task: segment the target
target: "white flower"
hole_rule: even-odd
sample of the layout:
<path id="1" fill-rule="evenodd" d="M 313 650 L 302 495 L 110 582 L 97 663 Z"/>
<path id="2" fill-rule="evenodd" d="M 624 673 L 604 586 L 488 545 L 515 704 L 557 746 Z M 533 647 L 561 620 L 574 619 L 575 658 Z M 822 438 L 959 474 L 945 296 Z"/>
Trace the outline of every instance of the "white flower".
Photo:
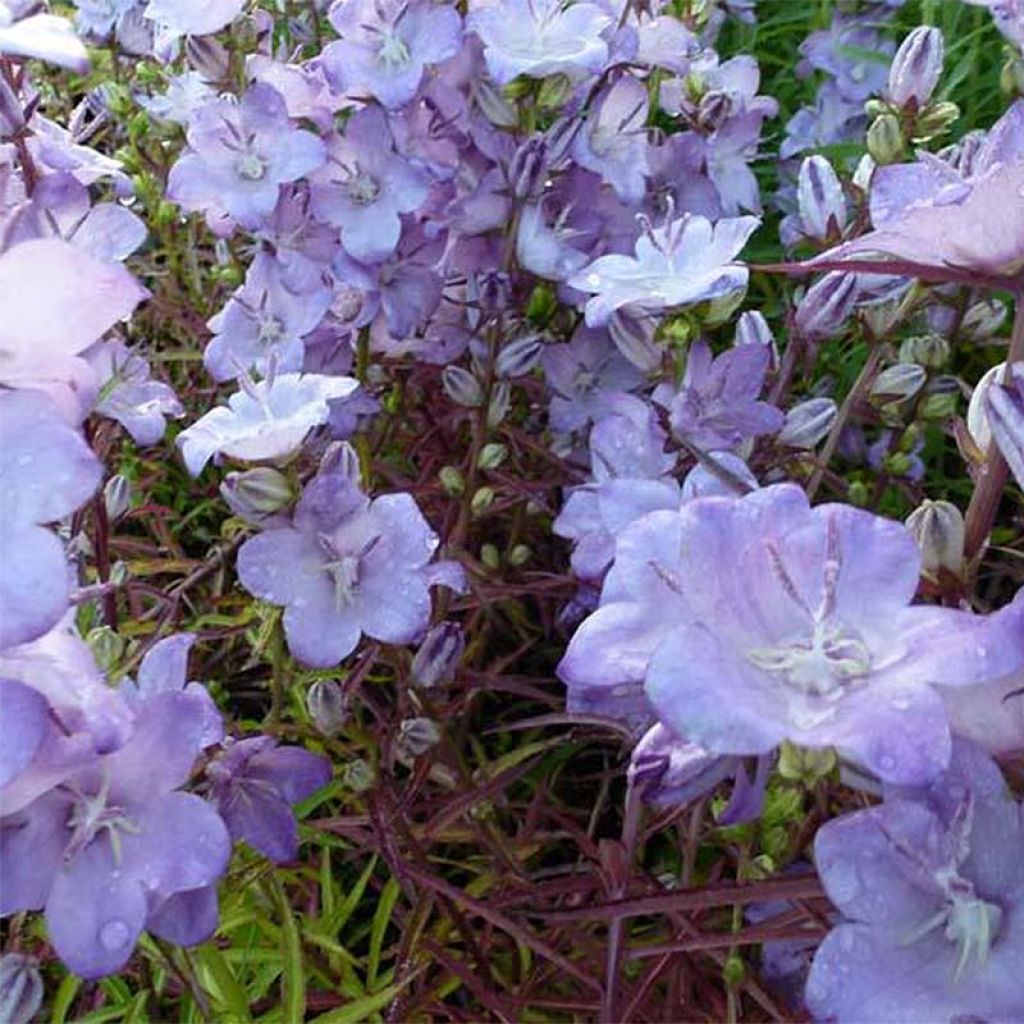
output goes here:
<path id="1" fill-rule="evenodd" d="M 643 232 L 636 242 L 634 257 L 612 254 L 601 257 L 579 271 L 568 283 L 572 288 L 594 295 L 586 304 L 586 323 L 591 326 L 604 326 L 616 309 L 628 304 L 636 304 L 649 311 L 658 311 L 714 299 L 746 286 L 748 274 L 747 268 L 733 261 L 759 223 L 759 218 L 749 216 L 723 219 L 713 225 L 701 215 L 686 214 L 655 229 L 642 217 Z"/>
<path id="2" fill-rule="evenodd" d="M 560 72 L 578 78 L 582 73 L 599 71 L 608 59 L 608 47 L 600 35 L 611 23 L 611 16 L 595 4 L 582 2 L 567 5 L 560 0 L 496 0 L 496 2 L 475 4 L 468 17 L 467 26 L 478 35 L 484 44 L 488 70 L 495 81 L 502 86 L 521 74 L 540 79 Z"/>
<path id="3" fill-rule="evenodd" d="M 286 373 L 255 383 L 250 379 L 242 378 L 242 390 L 231 396 L 227 405 L 212 410 L 178 436 L 177 441 L 189 472 L 196 477 L 214 454 L 226 455 L 246 462 L 275 461 L 285 459 L 297 450 L 313 428 L 325 424 L 329 418 L 331 401 L 350 397 L 359 386 L 354 378 L 310 374 Z"/>

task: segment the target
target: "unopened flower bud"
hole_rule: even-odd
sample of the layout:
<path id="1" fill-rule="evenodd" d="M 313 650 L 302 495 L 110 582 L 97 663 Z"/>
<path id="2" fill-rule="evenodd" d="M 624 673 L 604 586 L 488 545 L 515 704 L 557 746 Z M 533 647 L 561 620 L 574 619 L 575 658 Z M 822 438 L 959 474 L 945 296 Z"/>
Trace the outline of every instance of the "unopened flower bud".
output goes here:
<path id="1" fill-rule="evenodd" d="M 19 134 L 25 126 L 24 108 L 21 100 L 4 76 L 0 76 L 0 141 L 13 138 Z"/>
<path id="2" fill-rule="evenodd" d="M 839 235 L 846 224 L 846 207 L 842 186 L 831 165 L 823 156 L 812 156 L 804 159 L 799 173 L 798 188 L 799 211 L 804 233 L 811 238 L 824 242 Z"/>
<path id="3" fill-rule="evenodd" d="M 479 382 L 470 372 L 461 367 L 450 365 L 445 368 L 442 374 L 442 382 L 445 392 L 452 401 L 461 406 L 468 408 L 476 408 L 483 402 L 483 392 Z"/>
<path id="4" fill-rule="evenodd" d="M 185 54 L 187 62 L 208 82 L 214 82 L 228 78 L 231 62 L 228 50 L 212 35 L 189 35 L 185 43 Z"/>
<path id="5" fill-rule="evenodd" d="M 919 111 L 931 98 L 942 72 L 944 57 L 944 41 L 940 29 L 927 26 L 918 26 L 912 30 L 899 46 L 890 67 L 888 83 L 888 99 L 901 109 L 913 103 Z"/>
<path id="6" fill-rule="evenodd" d="M 612 340 L 619 352 L 633 365 L 646 374 L 660 367 L 662 360 L 662 351 L 654 342 L 655 329 L 651 318 L 633 317 L 619 309 L 612 316 L 608 325 L 608 330 Z"/>
<path id="7" fill-rule="evenodd" d="M 525 564 L 532 556 L 532 550 L 527 544 L 516 544 L 512 548 L 508 556 L 508 562 L 511 567 L 519 567 Z"/>
<path id="8" fill-rule="evenodd" d="M 869 127 L 867 135 L 867 142 L 868 152 L 877 164 L 883 166 L 897 161 L 904 151 L 905 146 L 899 119 L 891 114 L 885 114 L 876 118 Z"/>
<path id="9" fill-rule="evenodd" d="M 1001 69 L 1000 78 L 1000 88 L 1011 96 L 1024 96 L 1024 56 L 1017 56 L 1011 54 Z"/>
<path id="10" fill-rule="evenodd" d="M 495 369 L 499 376 L 506 377 L 513 377 L 524 376 L 532 371 L 537 364 L 544 349 L 544 340 L 538 335 L 530 335 L 511 342 L 500 351 L 495 362 Z"/>
<path id="11" fill-rule="evenodd" d="M 229 473 L 220 486 L 221 495 L 234 513 L 244 520 L 257 525 L 267 518 L 281 512 L 292 502 L 294 495 L 287 478 L 279 471 L 271 467 L 256 467 L 247 471 Z"/>
<path id="12" fill-rule="evenodd" d="M 415 758 L 423 755 L 437 744 L 440 739 L 440 731 L 436 723 L 427 717 L 415 717 L 401 722 L 396 744 L 399 754 L 409 758 Z"/>
<path id="13" fill-rule="evenodd" d="M 948 360 L 950 353 L 950 346 L 948 340 L 941 335 L 932 333 L 925 335 L 917 336 L 905 339 L 900 346 L 899 353 L 900 361 L 904 363 L 915 363 L 930 369 L 940 369 Z"/>
<path id="14" fill-rule="evenodd" d="M 496 545 L 490 543 L 486 543 L 481 546 L 480 553 L 480 560 L 486 568 L 495 571 L 500 568 L 501 560 L 499 551 Z"/>
<path id="15" fill-rule="evenodd" d="M 537 133 L 529 137 L 517 148 L 508 165 L 508 177 L 512 192 L 516 199 L 523 200 L 537 196 L 543 189 L 543 185 L 547 170 L 547 142 L 542 134 Z"/>
<path id="16" fill-rule="evenodd" d="M 342 785 L 357 793 L 365 793 L 375 785 L 376 777 L 373 767 L 364 759 L 359 758 L 347 763 L 341 774 Z"/>
<path id="17" fill-rule="evenodd" d="M 103 493 L 105 511 L 109 521 L 113 523 L 129 511 L 132 506 L 132 491 L 130 481 L 122 474 L 116 474 L 108 480 L 104 486 Z"/>
<path id="18" fill-rule="evenodd" d="M 43 997 L 43 983 L 35 960 L 31 957 L 16 953 L 9 953 L 0 957 L 0 1020 L 5 1024 L 28 1024 L 35 1017 L 41 1006 Z"/>
<path id="19" fill-rule="evenodd" d="M 862 192 L 866 194 L 870 188 L 870 184 L 876 168 L 876 163 L 870 155 L 865 153 L 858 162 L 851 180 L 853 185 Z"/>
<path id="20" fill-rule="evenodd" d="M 720 91 L 711 91 L 702 96 L 698 104 L 696 117 L 699 128 L 703 131 L 710 133 L 720 126 L 729 115 L 733 106 L 728 94 Z"/>
<path id="21" fill-rule="evenodd" d="M 1019 486 L 1024 488 L 1024 367 L 1019 363 L 1014 363 L 1007 374 L 1003 374 L 990 386 L 987 401 L 988 420 L 994 440 Z"/>
<path id="22" fill-rule="evenodd" d="M 514 128 L 518 125 L 518 115 L 515 105 L 507 99 L 503 92 L 488 80 L 484 78 L 478 78 L 473 80 L 471 88 L 473 99 L 485 118 L 494 126 L 505 129 Z"/>
<path id="23" fill-rule="evenodd" d="M 307 694 L 307 708 L 314 723 L 320 732 L 329 736 L 338 733 L 344 725 L 347 718 L 347 703 L 343 685 L 336 679 L 319 679 L 311 685 Z"/>
<path id="24" fill-rule="evenodd" d="M 488 486 L 484 486 L 477 489 L 473 495 L 471 501 L 471 507 L 473 515 L 479 515 L 485 512 L 493 504 L 495 497 L 494 489 Z"/>
<path id="25" fill-rule="evenodd" d="M 454 623 L 444 622 L 429 630 L 413 658 L 410 671 L 411 681 L 417 686 L 428 689 L 449 683 L 454 680 L 465 646 L 465 638 L 462 628 Z"/>
<path id="26" fill-rule="evenodd" d="M 780 746 L 778 768 L 780 775 L 785 779 L 802 783 L 810 788 L 833 771 L 837 763 L 837 759 L 834 749 L 830 747 L 820 748 L 808 748 L 797 746 L 785 740 Z"/>
<path id="27" fill-rule="evenodd" d="M 120 662 L 125 652 L 125 641 L 120 635 L 108 626 L 99 626 L 89 631 L 85 638 L 99 668 L 105 674 L 112 672 Z"/>
<path id="28" fill-rule="evenodd" d="M 498 468 L 503 463 L 507 456 L 508 450 L 505 445 L 498 443 L 488 443 L 481 450 L 477 460 L 478 469 L 487 470 L 492 470 Z"/>
<path id="29" fill-rule="evenodd" d="M 747 311 L 740 316 L 737 322 L 734 341 L 734 345 L 755 344 L 770 345 L 775 341 L 770 328 L 763 314 L 758 311 Z"/>
<path id="30" fill-rule="evenodd" d="M 800 449 L 812 449 L 827 436 L 835 421 L 838 410 L 836 404 L 832 399 L 823 397 L 810 399 L 795 406 L 787 413 L 784 425 L 775 440 L 783 446 Z"/>
<path id="31" fill-rule="evenodd" d="M 960 384 L 957 378 L 948 375 L 944 375 L 932 379 L 927 386 L 926 395 L 919 407 L 919 414 L 922 419 L 929 421 L 940 422 L 947 419 L 956 413 L 961 393 Z"/>
<path id="32" fill-rule="evenodd" d="M 488 407 L 487 424 L 490 429 L 495 429 L 502 423 L 510 407 L 511 391 L 508 381 L 499 381 L 492 390 L 491 400 Z"/>
<path id="33" fill-rule="evenodd" d="M 916 133 L 915 140 L 926 141 L 944 133 L 960 117 L 960 108 L 954 103 L 946 101 L 928 106 L 917 120 L 915 128 Z"/>
<path id="34" fill-rule="evenodd" d="M 537 93 L 537 104 L 540 109 L 553 110 L 562 106 L 573 92 L 574 86 L 572 80 L 566 75 L 559 73 L 544 78 Z"/>
<path id="35" fill-rule="evenodd" d="M 456 497 L 464 493 L 465 489 L 465 478 L 461 471 L 455 466 L 446 465 L 439 471 L 439 479 L 443 489 L 449 496 Z"/>
<path id="36" fill-rule="evenodd" d="M 906 520 L 906 526 L 920 548 L 922 560 L 922 571 L 931 576 L 937 576 L 940 569 L 944 569 L 958 576 L 962 574 L 964 558 L 965 524 L 960 510 L 950 502 L 925 500 Z"/>
<path id="37" fill-rule="evenodd" d="M 967 309 L 960 326 L 961 333 L 973 342 L 983 343 L 988 341 L 1001 329 L 1007 318 L 1007 307 L 1000 299 L 992 297 L 975 302 Z"/>
<path id="38" fill-rule="evenodd" d="M 812 286 L 800 302 L 795 315 L 796 327 L 805 338 L 814 340 L 825 338 L 837 332 L 852 312 L 859 292 L 856 275 L 839 272 L 830 272 Z"/>
<path id="39" fill-rule="evenodd" d="M 909 363 L 899 363 L 883 370 L 875 379 L 871 387 L 870 394 L 873 401 L 882 406 L 902 403 L 915 397 L 921 390 L 927 381 L 927 372 L 921 365 Z"/>

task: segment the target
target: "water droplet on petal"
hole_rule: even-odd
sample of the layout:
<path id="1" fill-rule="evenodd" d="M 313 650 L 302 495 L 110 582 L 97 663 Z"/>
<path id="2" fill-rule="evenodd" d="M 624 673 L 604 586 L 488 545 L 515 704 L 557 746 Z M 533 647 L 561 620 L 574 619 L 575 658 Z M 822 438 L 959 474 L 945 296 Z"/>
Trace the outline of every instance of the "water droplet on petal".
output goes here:
<path id="1" fill-rule="evenodd" d="M 113 919 L 104 924 L 100 929 L 98 938 L 101 946 L 110 953 L 120 950 L 129 942 L 131 935 L 131 929 L 123 920 Z"/>

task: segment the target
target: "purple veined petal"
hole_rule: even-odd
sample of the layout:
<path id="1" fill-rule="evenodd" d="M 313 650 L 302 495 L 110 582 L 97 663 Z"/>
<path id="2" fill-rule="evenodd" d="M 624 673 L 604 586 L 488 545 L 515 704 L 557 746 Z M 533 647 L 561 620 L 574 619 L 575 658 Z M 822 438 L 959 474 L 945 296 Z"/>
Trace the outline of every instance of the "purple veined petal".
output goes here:
<path id="1" fill-rule="evenodd" d="M 21 524 L 54 522 L 76 510 L 94 493 L 102 478 L 102 468 L 97 458 L 79 433 L 63 421 L 60 411 L 51 399 L 40 391 L 4 391 L 0 396 L 0 478 L 5 483 L 0 498 L 0 518 L 8 529 Z"/>
<path id="2" fill-rule="evenodd" d="M 148 911 L 146 895 L 134 874 L 119 872 L 115 864 L 110 843 L 100 839 L 91 843 L 58 872 L 46 903 L 46 921 L 48 933 L 56 951 L 67 967 L 84 978 L 96 978 L 115 973 L 127 963 L 144 926 Z"/>
<path id="3" fill-rule="evenodd" d="M 150 697 L 139 705 L 133 731 L 125 744 L 107 756 L 106 765 L 111 777 L 112 792 L 118 800 L 129 802 L 146 802 L 183 784 L 190 775 L 195 761 L 202 749 L 207 725 L 207 707 L 203 701 L 188 693 L 163 692 Z"/>
<path id="4" fill-rule="evenodd" d="M 68 838 L 66 823 L 71 807 L 70 797 L 53 789 L 25 808 L 4 819 L 0 834 L 0 862 L 3 866 L 3 884 L 0 888 L 0 915 L 4 916 L 23 910 L 38 910 L 43 908 L 57 873 L 60 869 Z"/>
<path id="5" fill-rule="evenodd" d="M 465 594 L 469 588 L 465 571 L 461 564 L 453 560 L 444 560 L 428 564 L 422 571 L 424 579 L 428 587 L 437 586 L 443 586 L 458 594 Z"/>
<path id="6" fill-rule="evenodd" d="M 44 528 L 33 526 L 20 527 L 0 526 L 0 565 L 4 566 L 0 580 L 0 649 L 35 640 L 57 624 L 67 608 L 70 593 L 69 570 L 63 545 L 57 537 Z"/>
<path id="7" fill-rule="evenodd" d="M 44 738 L 49 718 L 49 706 L 44 697 L 35 690 L 17 681 L 0 678 L 0 788 L 5 787 L 29 766 Z"/>
<path id="8" fill-rule="evenodd" d="M 215 886 L 211 885 L 174 893 L 149 914 L 146 923 L 146 930 L 156 936 L 176 945 L 187 947 L 197 945 L 212 937 L 218 925 L 219 909 L 217 890 Z"/>
<path id="9" fill-rule="evenodd" d="M 196 634 L 186 632 L 165 638 L 152 646 L 143 658 L 138 671 L 138 688 L 141 696 L 151 696 L 161 692 L 176 692 L 184 689 L 187 677 L 187 666 L 189 653 L 197 638 Z"/>
<path id="10" fill-rule="evenodd" d="M 267 530 L 247 540 L 238 551 L 237 570 L 240 582 L 253 595 L 274 604 L 285 605 L 302 599 L 311 588 L 325 592 L 330 588 L 322 567 L 327 558 L 319 550 L 314 539 L 309 534 L 290 528 Z"/>
<path id="11" fill-rule="evenodd" d="M 287 804 L 295 804 L 305 799 L 328 784 L 332 776 L 331 763 L 324 757 L 295 746 L 277 746 L 257 755 L 251 759 L 247 767 L 247 777 L 265 781 L 273 786 Z"/>
<path id="12" fill-rule="evenodd" d="M 25 770 L 0 790 L 0 818 L 15 814 L 88 766 L 97 757 L 91 736 L 85 733 L 75 733 L 68 736 L 61 727 L 49 722 L 34 759 Z"/>
<path id="13" fill-rule="evenodd" d="M 159 901 L 173 893 L 194 889 L 213 884 L 226 870 L 231 854 L 231 841 L 224 823 L 213 806 L 193 793 L 173 792 L 130 810 L 134 830 L 121 837 L 121 858 L 118 869 L 122 874 L 133 877 L 152 900 Z M 94 842 L 107 842 L 102 838 Z"/>
<path id="14" fill-rule="evenodd" d="M 92 208 L 74 235 L 75 244 L 81 246 L 97 259 L 107 262 L 118 262 L 124 260 L 142 246 L 147 236 L 147 228 L 140 218 L 125 207 L 114 203 L 100 203 Z"/>
<path id="15" fill-rule="evenodd" d="M 59 239 L 42 239 L 21 243 L 0 256 L 0 308 L 5 309 L 0 329 L 0 377 L 6 378 L 10 369 L 42 364 L 47 358 L 78 353 L 95 341 L 118 321 L 129 316 L 147 293 L 120 264 L 99 261 L 77 246 Z"/>
<path id="16" fill-rule="evenodd" d="M 917 803 L 902 801 L 843 816 L 828 822 L 816 834 L 814 849 L 816 866 L 829 898 L 847 918 L 909 935 L 917 924 L 927 920 L 941 905 L 943 898 L 932 873 L 947 866 L 948 850 L 944 850 L 940 822 L 930 810 Z"/>
<path id="17" fill-rule="evenodd" d="M 75 33 L 71 23 L 68 19 L 43 12 L 0 26 L 0 55 L 27 58 L 36 58 L 85 74 L 89 67 L 89 58 L 85 46 Z"/>
<path id="18" fill-rule="evenodd" d="M 219 804 L 219 810 L 233 838 L 243 840 L 273 861 L 279 863 L 293 860 L 298 853 L 298 830 L 294 815 L 289 805 L 276 794 L 258 785 L 249 785 L 243 780 L 232 788 L 229 798 Z"/>
<path id="19" fill-rule="evenodd" d="M 921 686 L 891 689 L 881 684 L 871 690 L 855 691 L 845 696 L 843 709 L 833 721 L 823 723 L 817 730 L 817 745 L 834 745 L 847 752 L 884 781 L 911 785 L 927 783 L 948 766 L 951 749 L 951 735 L 944 705 L 938 693 L 930 687 Z"/>
<path id="20" fill-rule="evenodd" d="M 379 496 L 371 505 L 372 515 L 379 524 L 388 548 L 400 558 L 403 565 L 413 568 L 423 567 L 434 554 L 438 544 L 438 537 L 426 520 L 412 496 L 404 493 Z"/>
<path id="21" fill-rule="evenodd" d="M 393 570 L 389 573 L 377 573 L 360 582 L 358 616 L 363 631 L 375 639 L 391 644 L 408 644 L 420 638 L 430 624 L 431 601 L 426 579 L 423 572 Z"/>
<path id="22" fill-rule="evenodd" d="M 718 638 L 701 625 L 677 624 L 652 655 L 645 679 L 645 691 L 660 720 L 679 735 L 684 735 L 713 753 L 751 755 L 765 754 L 773 750 L 786 736 L 778 709 L 780 694 L 764 675 L 725 649 Z"/>
<path id="23" fill-rule="evenodd" d="M 336 595 L 325 579 L 318 582 L 316 588 L 287 606 L 283 619 L 289 650 L 297 660 L 312 667 L 330 667 L 336 665 L 355 650 L 362 633 L 359 609 L 352 605 L 338 609 Z"/>
<path id="24" fill-rule="evenodd" d="M 757 820 L 762 814 L 767 785 L 775 763 L 775 756 L 763 755 L 757 758 L 753 779 L 749 776 L 745 765 L 737 759 L 735 770 L 735 780 L 728 804 L 718 817 L 719 824 L 725 826 L 742 824 Z"/>
<path id="25" fill-rule="evenodd" d="M 1024 669 L 989 681 L 964 687 L 936 687 L 943 699 L 953 733 L 976 743 L 992 754 L 1004 756 L 1024 752 Z"/>

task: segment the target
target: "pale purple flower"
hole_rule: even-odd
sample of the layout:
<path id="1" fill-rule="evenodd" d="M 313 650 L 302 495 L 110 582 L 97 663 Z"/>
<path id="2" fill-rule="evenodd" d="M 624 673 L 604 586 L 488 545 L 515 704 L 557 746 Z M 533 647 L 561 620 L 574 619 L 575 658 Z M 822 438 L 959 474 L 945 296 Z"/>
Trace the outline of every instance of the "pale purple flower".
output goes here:
<path id="1" fill-rule="evenodd" d="M 932 779 L 949 762 L 950 734 L 945 709 L 935 685 L 962 686 L 998 678 L 1020 665 L 1024 650 L 1021 614 L 1001 620 L 938 607 L 909 606 L 919 581 L 920 558 L 915 541 L 903 526 L 848 506 L 826 505 L 811 509 L 798 486 L 783 484 L 754 491 L 739 499 L 700 498 L 673 512 L 653 512 L 623 531 L 602 594 L 602 606 L 578 629 L 558 670 L 571 694 L 631 693 L 640 681 L 657 716 L 670 729 L 716 754 L 764 754 L 785 740 L 811 748 L 835 746 L 885 780 L 915 783 Z"/>
<path id="2" fill-rule="evenodd" d="M 215 221 L 224 216 L 248 229 L 257 228 L 269 217 L 277 203 L 280 185 L 297 180 L 322 165 L 326 157 L 324 144 L 315 134 L 291 126 L 284 100 L 276 90 L 262 82 L 252 85 L 239 102 L 226 98 L 200 105 L 190 118 L 187 135 L 189 147 L 171 169 L 166 196 L 190 211 L 202 211 Z"/>
<path id="3" fill-rule="evenodd" d="M 759 399 L 771 360 L 771 351 L 766 345 L 741 345 L 715 357 L 706 341 L 699 340 L 690 345 L 683 380 L 677 393 L 665 383 L 655 391 L 654 400 L 668 408 L 671 427 L 677 436 L 703 451 L 734 449 L 748 439 L 777 432 L 784 424 L 784 415 L 779 409 Z"/>
<path id="4" fill-rule="evenodd" d="M 1003 374 L 993 379 L 986 393 L 987 417 L 993 439 L 1019 486 L 1024 488 L 1024 365 L 1016 362 L 1004 370 Z"/>
<path id="5" fill-rule="evenodd" d="M 990 11 L 996 26 L 1009 42 L 1018 47 L 1024 55 L 1024 0 L 964 0 L 969 4 L 985 7 Z"/>
<path id="6" fill-rule="evenodd" d="M 216 99 L 216 93 L 199 72 L 190 70 L 169 78 L 164 93 L 150 97 L 139 97 L 138 101 L 141 107 L 158 120 L 165 120 L 186 125 L 199 107 Z"/>
<path id="7" fill-rule="evenodd" d="M 1024 1006 L 1024 976 L 1020 970 L 1024 949 L 1024 823 L 1021 806 L 1011 795 L 996 764 L 970 743 L 956 741 L 949 767 L 926 789 L 887 790 L 884 804 L 827 822 L 815 837 L 815 862 L 827 893 L 844 916 L 815 954 L 805 993 L 806 1003 L 816 1019 L 859 1024 L 863 1021 L 898 1024 L 931 1024 L 936 1021 L 1012 1021 Z"/>
<path id="8" fill-rule="evenodd" d="M 743 210 L 761 213 L 760 187 L 750 165 L 757 155 L 763 118 L 762 113 L 748 112 L 728 119 L 705 140 L 705 158 L 707 174 L 716 187 L 724 215 L 735 216 Z"/>
<path id="9" fill-rule="evenodd" d="M 40 391 L 0 391 L 0 564 L 4 565 L 0 585 L 0 648 L 35 640 L 57 623 L 67 606 L 70 589 L 70 569 L 61 540 L 43 525 L 55 522 L 75 511 L 96 489 L 102 477 L 101 465 L 80 435 L 63 421 L 55 405 Z"/>
<path id="10" fill-rule="evenodd" d="M 328 759 L 297 747 L 283 747 L 271 736 L 258 736 L 237 740 L 227 739 L 222 750 L 207 766 L 206 775 L 210 783 L 210 799 L 222 817 L 233 839 L 243 840 L 276 863 L 294 859 L 298 851 L 298 831 L 292 807 L 325 786 L 331 780 L 332 770 Z"/>
<path id="11" fill-rule="evenodd" d="M 557 282 L 567 281 L 589 262 L 589 254 L 579 245 L 581 233 L 572 226 L 571 219 L 574 210 L 572 206 L 561 207 L 547 197 L 523 205 L 516 227 L 516 255 L 519 266 L 541 278 Z"/>
<path id="12" fill-rule="evenodd" d="M 366 263 L 379 262 L 389 257 L 397 247 L 401 231 L 401 214 L 414 212 L 424 203 L 429 192 L 430 178 L 424 171 L 396 152 L 387 116 L 379 107 L 369 106 L 355 114 L 345 125 L 345 134 L 334 137 L 329 147 L 326 164 L 311 177 L 312 212 L 318 219 L 341 229 L 343 247 L 353 259 Z"/>
<path id="13" fill-rule="evenodd" d="M 676 459 L 665 451 L 666 436 L 649 404 L 627 394 L 608 398 L 604 411 L 591 430 L 590 445 L 593 481 L 572 490 L 552 527 L 554 534 L 573 540 L 572 567 L 577 576 L 586 581 L 599 581 L 614 558 L 616 538 L 627 525 L 651 511 L 677 508 L 680 503 L 680 487 L 670 475 Z"/>
<path id="14" fill-rule="evenodd" d="M 75 422 L 85 413 L 97 384 L 94 374 L 79 355 L 120 320 L 128 316 L 147 293 L 123 267 L 116 263 L 100 261 L 74 244 L 53 238 L 23 242 L 0 254 L 0 334 L 0 381 L 9 387 L 34 388 L 47 391 L 59 405 L 65 417 Z"/>
<path id="15" fill-rule="evenodd" d="M 551 396 L 549 411 L 549 422 L 552 429 L 560 433 L 570 433 L 581 430 L 597 417 L 609 411 L 615 397 L 638 389 L 644 381 L 643 375 L 623 357 L 611 341 L 607 332 L 580 325 L 568 343 L 548 344 L 541 353 L 541 361 Z"/>
<path id="16" fill-rule="evenodd" d="M 1024 265 L 1024 203 L 1020 202 L 1024 181 L 1024 100 L 1018 100 L 991 130 L 974 159 L 969 176 L 929 154 L 923 154 L 917 163 L 879 168 L 872 179 L 871 208 L 875 229 L 810 261 L 811 266 L 872 270 L 873 263 L 890 272 L 921 276 L 931 280 L 1013 279 Z"/>
<path id="17" fill-rule="evenodd" d="M 85 47 L 75 34 L 71 24 L 67 19 L 47 13 L 37 13 L 24 17 L 19 17 L 15 6 L 0 1 L 0 57 L 5 56 L 24 58 L 35 58 L 65 67 L 82 74 L 89 68 L 89 58 Z"/>
<path id="18" fill-rule="evenodd" d="M 484 54 L 491 77 L 501 86 L 520 75 L 541 78 L 560 73 L 577 78 L 599 71 L 608 59 L 608 47 L 602 35 L 612 22 L 611 16 L 598 4 L 587 2 L 566 3 L 562 0 L 474 0 L 467 21 L 467 30 L 476 33 L 484 44 Z"/>
<path id="19" fill-rule="evenodd" d="M 91 978 L 113 973 L 124 967 L 143 928 L 161 936 L 160 913 L 175 896 L 208 888 L 227 868 L 231 842 L 222 820 L 203 799 L 177 790 L 186 782 L 201 748 L 206 718 L 203 703 L 188 693 L 161 693 L 140 704 L 130 737 L 122 747 L 93 761 L 27 806 L 0 821 L 0 856 L 4 864 L 4 885 L 0 901 L 0 914 L 45 908 L 48 935 L 60 957 L 74 973 Z M 191 943 L 207 939 L 216 921 L 205 918 L 196 933 L 176 936 Z"/>
<path id="20" fill-rule="evenodd" d="M 338 88 L 359 95 L 367 93 L 389 109 L 402 107 L 413 99 L 418 91 L 427 66 L 440 63 L 457 54 L 462 40 L 461 19 L 455 7 L 418 0 L 344 0 L 331 8 L 329 19 L 341 38 L 325 47 L 320 60 Z"/>
<path id="21" fill-rule="evenodd" d="M 119 342 L 109 342 L 96 347 L 89 355 L 89 361 L 103 382 L 94 408 L 95 412 L 113 419 L 120 423 L 139 446 L 155 445 L 162 439 L 166 428 L 165 417 L 179 418 L 184 415 L 184 409 L 171 387 L 163 382 L 152 379 L 150 366 L 144 358 Z"/>
<path id="22" fill-rule="evenodd" d="M 354 650 L 363 634 L 385 643 L 406 644 L 415 641 L 428 628 L 431 608 L 429 588 L 436 583 L 461 586 L 461 572 L 450 563 L 430 564 L 439 541 L 409 494 L 384 495 L 371 501 L 358 487 L 353 454 L 342 449 L 339 456 L 331 457 L 301 497 L 291 526 L 267 531 L 246 541 L 238 553 L 238 575 L 245 589 L 269 603 L 285 606 L 284 625 L 290 652 L 305 664 L 322 667 L 335 665 Z"/>
<path id="23" fill-rule="evenodd" d="M 945 47 L 942 32 L 937 28 L 923 25 L 915 28 L 907 35 L 898 48 L 890 68 L 886 96 L 895 106 L 904 107 L 913 102 L 915 110 L 920 110 L 929 101 L 941 75 L 945 53 Z"/>
<path id="24" fill-rule="evenodd" d="M 213 34 L 233 21 L 242 11 L 245 0 L 169 0 L 149 0 L 144 13 L 145 17 L 155 23 L 158 34 L 165 45 L 185 35 L 203 36 Z"/>
<path id="25" fill-rule="evenodd" d="M 214 380 L 221 381 L 238 378 L 246 371 L 268 372 L 271 362 L 281 371 L 296 371 L 302 367 L 304 351 L 303 339 L 318 326 L 331 305 L 334 294 L 322 276 L 317 276 L 313 287 L 297 292 L 287 282 L 296 280 L 289 271 L 297 271 L 300 283 L 311 283 L 288 257 L 279 260 L 269 253 L 260 251 L 249 268 L 244 285 L 237 290 L 222 310 L 208 321 L 208 325 L 215 333 L 204 351 L 204 363 Z"/>
<path id="26" fill-rule="evenodd" d="M 829 28 L 810 34 L 799 47 L 803 59 L 796 69 L 797 77 L 805 77 L 815 70 L 824 71 L 832 75 L 841 96 L 848 101 L 861 102 L 883 90 L 888 76 L 889 59 L 895 48 L 894 44 L 881 38 L 873 29 L 862 24 L 854 17 L 840 14 L 834 17 Z"/>
<path id="27" fill-rule="evenodd" d="M 217 406 L 177 436 L 176 440 L 190 473 L 196 477 L 215 454 L 246 462 L 280 462 L 295 454 L 313 428 L 324 425 L 330 417 L 331 403 L 351 396 L 359 386 L 354 378 L 291 373 L 274 375 L 258 382 L 242 378 L 242 389 L 229 398 L 228 406 Z"/>
<path id="28" fill-rule="evenodd" d="M 626 305 L 636 305 L 649 312 L 656 313 L 717 298 L 746 287 L 748 270 L 734 260 L 760 222 L 755 216 L 724 219 L 713 225 L 701 215 L 685 214 L 656 228 L 643 221 L 643 231 L 636 242 L 634 256 L 611 254 L 599 258 L 575 274 L 568 282 L 571 287 L 594 296 L 586 303 L 586 319 L 589 326 L 604 326 L 615 310 Z"/>
<path id="29" fill-rule="evenodd" d="M 617 80 L 598 100 L 572 143 L 572 157 L 578 165 L 600 175 L 603 181 L 612 187 L 623 202 L 634 206 L 644 197 L 648 149 L 646 125 L 649 107 L 647 87 L 635 78 L 625 75 Z"/>

